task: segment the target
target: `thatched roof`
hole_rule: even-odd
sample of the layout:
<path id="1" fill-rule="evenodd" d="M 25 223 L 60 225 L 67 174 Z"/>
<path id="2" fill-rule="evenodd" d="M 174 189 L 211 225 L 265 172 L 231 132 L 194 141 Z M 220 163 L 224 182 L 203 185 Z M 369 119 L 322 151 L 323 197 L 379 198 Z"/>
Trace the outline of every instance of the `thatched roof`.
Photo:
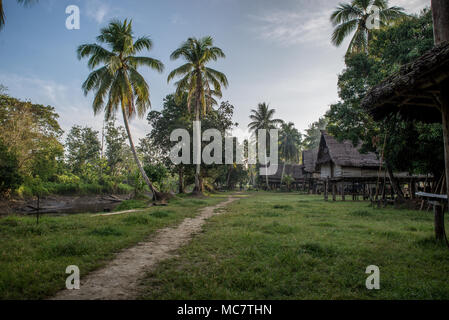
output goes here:
<path id="1" fill-rule="evenodd" d="M 399 72 L 385 79 L 382 83 L 371 89 L 362 102 L 362 107 L 368 111 L 376 120 L 380 120 L 390 115 L 399 113 L 406 119 L 415 119 L 427 122 L 441 122 L 441 115 L 438 108 L 439 104 L 440 84 L 449 78 L 449 42 L 445 42 L 429 51 L 413 62 L 402 67 Z"/>
<path id="2" fill-rule="evenodd" d="M 312 173 L 316 172 L 315 168 L 316 166 L 316 162 L 318 154 L 318 148 L 317 148 L 310 150 L 306 150 L 302 152 L 302 159 L 304 168 L 304 172 L 308 173 Z"/>
<path id="3" fill-rule="evenodd" d="M 285 170 L 284 175 L 291 175 L 294 179 L 296 181 L 302 180 L 304 178 L 303 171 L 303 167 L 302 165 L 292 164 L 286 164 L 285 166 Z M 279 162 L 276 174 L 273 175 L 269 175 L 268 178 L 270 182 L 280 182 L 282 175 L 283 168 L 284 164 Z M 266 176 L 262 174 L 261 174 L 261 176 Z"/>
<path id="4" fill-rule="evenodd" d="M 346 140 L 342 142 L 339 142 L 333 137 L 323 130 L 322 133 L 319 151 L 318 150 L 317 166 L 333 161 L 334 164 L 344 167 L 355 167 L 360 168 L 364 167 L 369 168 L 379 168 L 380 162 L 376 154 L 371 152 L 369 153 L 363 154 L 359 152 L 361 146 L 354 147 L 351 141 Z"/>

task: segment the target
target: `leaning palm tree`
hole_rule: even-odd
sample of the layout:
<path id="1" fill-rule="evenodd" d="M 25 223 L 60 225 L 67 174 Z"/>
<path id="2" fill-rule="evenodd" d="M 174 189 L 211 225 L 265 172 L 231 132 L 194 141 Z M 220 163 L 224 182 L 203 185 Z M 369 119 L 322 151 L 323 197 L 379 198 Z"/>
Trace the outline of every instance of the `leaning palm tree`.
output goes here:
<path id="1" fill-rule="evenodd" d="M 283 123 L 281 126 L 280 133 L 279 149 L 280 147 L 280 154 L 284 162 L 281 177 L 281 183 L 283 182 L 285 170 L 285 166 L 287 162 L 291 163 L 292 162 L 299 162 L 299 156 L 300 146 L 302 142 L 302 137 L 298 130 L 293 126 L 295 125 L 291 122 L 287 123 Z"/>
<path id="2" fill-rule="evenodd" d="M 266 151 L 268 151 L 269 137 L 269 130 L 277 128 L 277 124 L 278 125 L 283 123 L 283 121 L 279 119 L 273 119 L 276 110 L 269 108 L 269 105 L 265 103 L 259 103 L 257 110 L 251 110 L 250 118 L 252 121 L 248 126 L 249 129 L 255 132 L 258 130 L 264 129 L 267 130 L 267 147 Z M 265 174 L 266 180 L 267 189 L 269 189 L 268 176 L 269 175 Z M 267 162 L 266 155 L 265 151 L 265 163 Z"/>
<path id="3" fill-rule="evenodd" d="M 332 37 L 332 43 L 337 46 L 341 45 L 347 36 L 354 32 L 354 34 L 348 48 L 347 53 L 362 52 L 367 52 L 372 29 L 368 25 L 370 22 L 384 26 L 396 19 L 406 16 L 403 8 L 395 6 L 391 7 L 388 6 L 388 0 L 353 0 L 349 3 L 341 3 L 331 15 L 330 20 L 335 28 Z M 375 8 L 379 10 L 378 15 L 372 13 Z M 375 21 L 370 21 L 372 19 Z"/>
<path id="4" fill-rule="evenodd" d="M 222 97 L 222 85 L 225 89 L 228 85 L 227 77 L 222 73 L 205 65 L 212 61 L 216 61 L 220 58 L 225 58 L 225 55 L 220 48 L 213 46 L 213 39 L 209 36 L 200 39 L 190 38 L 171 54 L 171 60 L 182 58 L 187 62 L 170 73 L 167 80 L 169 82 L 176 77 L 181 77 L 175 84 L 176 88 L 176 95 L 177 99 L 181 98 L 183 94 L 187 93 L 187 106 L 190 112 L 192 104 L 194 104 L 194 112 L 196 121 L 200 121 L 201 117 L 205 115 L 211 108 L 214 101 L 213 96 Z M 202 188 L 200 182 L 200 164 L 198 164 L 196 169 L 195 178 L 195 193 L 202 193 Z"/>
<path id="5" fill-rule="evenodd" d="M 143 178 L 157 200 L 159 194 L 148 178 L 138 158 L 129 126 L 129 120 L 136 116 L 143 117 L 150 106 L 150 99 L 149 86 L 143 77 L 136 69 L 141 66 L 146 66 L 159 72 L 163 71 L 164 66 L 160 61 L 149 57 L 135 56 L 139 51 L 152 49 L 152 41 L 146 35 L 135 40 L 132 29 L 132 21 L 126 21 L 113 20 L 108 26 L 102 29 L 97 39 L 97 43 L 80 45 L 77 51 L 79 60 L 89 56 L 88 67 L 92 70 L 99 66 L 101 66 L 90 74 L 82 86 L 85 96 L 91 91 L 95 92 L 93 103 L 93 108 L 95 115 L 104 111 L 106 121 L 113 118 L 120 106 L 131 149 L 136 163 Z"/>
<path id="6" fill-rule="evenodd" d="M 4 27 L 5 23 L 5 17 L 3 5 L 3 0 L 0 0 L 0 30 Z M 18 3 L 23 5 L 26 6 L 30 5 L 38 1 L 39 0 L 16 0 Z"/>

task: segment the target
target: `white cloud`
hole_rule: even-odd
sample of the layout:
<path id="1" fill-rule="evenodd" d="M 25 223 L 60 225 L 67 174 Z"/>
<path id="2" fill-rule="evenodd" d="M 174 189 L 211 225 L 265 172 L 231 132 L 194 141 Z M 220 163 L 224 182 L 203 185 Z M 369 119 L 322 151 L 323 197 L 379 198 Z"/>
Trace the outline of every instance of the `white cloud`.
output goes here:
<path id="1" fill-rule="evenodd" d="M 303 43 L 328 44 L 331 31 L 331 26 L 329 21 L 330 11 L 311 12 L 305 10 L 300 12 L 282 11 L 277 11 L 263 14 L 259 16 L 251 16 L 249 17 L 257 23 L 253 30 L 259 38 L 280 44 L 286 47 Z"/>
<path id="2" fill-rule="evenodd" d="M 181 15 L 177 13 L 171 15 L 170 20 L 171 23 L 177 25 L 184 25 L 185 23 L 185 21 Z"/>
<path id="3" fill-rule="evenodd" d="M 88 0 L 86 6 L 86 12 L 88 17 L 94 20 L 99 24 L 101 24 L 105 19 L 108 15 L 109 17 L 112 12 L 112 8 L 107 4 L 102 1 L 98 0 Z"/>
<path id="4" fill-rule="evenodd" d="M 426 7 L 430 7 L 430 0 L 390 0 L 389 4 L 391 5 L 389 6 L 396 6 L 403 7 L 409 13 L 417 13 Z"/>
<path id="5" fill-rule="evenodd" d="M 272 10 L 255 15 L 248 16 L 254 23 L 252 30 L 258 38 L 275 43 L 285 47 L 303 44 L 328 45 L 330 40 L 330 36 L 332 33 L 332 26 L 329 20 L 331 13 L 337 4 L 331 5 L 325 1 L 317 1 L 315 7 L 312 7 L 310 2 L 300 2 L 301 7 L 290 10 Z M 417 13 L 424 8 L 431 5 L 429 0 L 390 0 L 390 6 L 397 6 L 405 8 L 408 13 Z"/>

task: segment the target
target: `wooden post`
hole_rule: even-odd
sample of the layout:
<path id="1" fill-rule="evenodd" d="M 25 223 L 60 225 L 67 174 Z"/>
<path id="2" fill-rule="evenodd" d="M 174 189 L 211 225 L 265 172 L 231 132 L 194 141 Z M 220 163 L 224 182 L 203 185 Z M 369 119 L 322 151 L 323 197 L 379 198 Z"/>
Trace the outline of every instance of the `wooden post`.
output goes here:
<path id="1" fill-rule="evenodd" d="M 366 183 L 362 183 L 362 200 L 366 200 L 365 184 Z"/>
<path id="2" fill-rule="evenodd" d="M 353 180 L 352 185 L 352 199 L 354 202 L 356 198 L 355 197 L 355 184 Z"/>
<path id="3" fill-rule="evenodd" d="M 327 201 L 328 201 L 328 180 L 327 178 L 324 182 L 324 200 Z"/>
<path id="4" fill-rule="evenodd" d="M 435 234 L 436 240 L 444 240 L 445 238 L 444 223 L 444 218 L 443 207 L 441 204 L 437 203 L 433 203 L 434 210 L 434 214 Z"/>
<path id="5" fill-rule="evenodd" d="M 345 201 L 345 183 L 343 182 L 341 186 L 341 191 L 342 201 Z"/>
<path id="6" fill-rule="evenodd" d="M 410 182 L 410 190 L 411 196 L 410 194 L 412 200 L 416 199 L 416 183 L 414 179 L 412 178 Z"/>
<path id="7" fill-rule="evenodd" d="M 336 182 L 333 182 L 332 185 L 332 195 L 333 201 L 336 201 L 337 186 Z"/>
<path id="8" fill-rule="evenodd" d="M 434 31 L 434 36 L 435 44 L 438 45 L 449 40 L 449 1 L 445 0 L 432 0 L 431 5 L 433 17 Z M 449 79 L 440 84 L 441 111 L 442 117 L 443 134 L 444 142 L 445 167 L 446 183 L 446 192 L 449 199 L 449 91 Z M 441 228 L 441 222 L 444 231 L 444 221 L 442 217 L 443 215 L 441 208 L 441 214 L 437 214 L 435 211 L 435 232 Z"/>
<path id="9" fill-rule="evenodd" d="M 440 88 L 441 92 L 440 94 L 441 98 L 441 102 L 442 124 L 443 128 L 444 148 L 445 162 L 446 192 L 449 199 L 449 91 L 448 93 L 449 87 L 449 80 L 447 80 L 441 84 Z"/>

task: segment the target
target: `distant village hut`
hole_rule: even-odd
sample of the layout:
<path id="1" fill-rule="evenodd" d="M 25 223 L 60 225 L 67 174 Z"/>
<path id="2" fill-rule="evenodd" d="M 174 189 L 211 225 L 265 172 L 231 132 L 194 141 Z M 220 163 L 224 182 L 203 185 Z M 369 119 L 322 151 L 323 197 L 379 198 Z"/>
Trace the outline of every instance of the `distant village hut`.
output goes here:
<path id="1" fill-rule="evenodd" d="M 355 146 L 348 139 L 340 142 L 323 130 L 322 133 L 316 161 L 316 171 L 320 171 L 320 178 L 324 185 L 324 196 L 327 201 L 329 190 L 331 193 L 334 201 L 339 193 L 343 201 L 348 193 L 352 195 L 353 200 L 357 200 L 359 195 L 363 195 L 364 200 L 369 198 L 374 201 L 375 195 L 379 195 L 386 201 L 387 191 L 394 198 L 393 190 L 391 186 L 391 181 L 386 179 L 386 172 L 383 164 L 375 153 L 371 152 L 365 153 L 360 152 L 361 145 Z M 400 185 L 409 184 L 412 179 L 415 183 L 426 180 L 426 176 L 412 176 L 404 172 L 394 174 L 395 179 Z"/>
<path id="2" fill-rule="evenodd" d="M 345 195 L 348 191 L 353 195 L 353 199 L 356 200 L 356 195 L 360 190 L 366 197 L 369 192 L 366 188 L 371 184 L 375 184 L 379 176 L 379 169 L 382 165 L 376 154 L 372 153 L 368 153 L 364 154 L 359 151 L 360 147 L 355 147 L 352 142 L 347 140 L 340 142 L 323 130 L 322 133 L 316 163 L 316 170 L 320 172 L 320 177 L 325 186 L 325 199 L 327 199 L 328 192 L 332 190 L 333 198 L 335 201 L 337 190 L 341 195 L 343 200 L 345 200 Z"/>
<path id="3" fill-rule="evenodd" d="M 302 153 L 302 167 L 304 178 L 304 191 L 308 191 L 310 193 L 315 194 L 321 191 L 321 185 L 320 180 L 321 181 L 320 171 L 316 169 L 316 164 L 318 153 L 318 148 L 308 150 L 304 150 Z"/>
<path id="4" fill-rule="evenodd" d="M 298 164 L 285 164 L 285 168 L 283 163 L 279 163 L 277 169 L 276 174 L 268 176 L 268 182 L 270 189 L 274 190 L 276 189 L 280 189 L 282 185 L 282 178 L 289 174 L 293 179 L 291 186 L 292 189 L 299 190 L 304 184 L 304 177 L 303 173 L 302 166 Z M 261 181 L 265 181 L 266 179 L 265 175 L 261 174 Z"/>
<path id="5" fill-rule="evenodd" d="M 268 182 L 271 189 L 280 189 L 283 184 L 282 180 L 283 176 L 289 175 L 294 179 L 290 187 L 293 189 L 315 194 L 320 191 L 321 181 L 320 176 L 320 172 L 316 170 L 316 163 L 318 151 L 318 148 L 311 150 L 306 150 L 302 152 L 302 164 L 287 164 L 279 163 L 276 173 L 268 176 Z M 261 175 L 261 181 L 265 181 L 266 179 L 265 175 Z"/>

